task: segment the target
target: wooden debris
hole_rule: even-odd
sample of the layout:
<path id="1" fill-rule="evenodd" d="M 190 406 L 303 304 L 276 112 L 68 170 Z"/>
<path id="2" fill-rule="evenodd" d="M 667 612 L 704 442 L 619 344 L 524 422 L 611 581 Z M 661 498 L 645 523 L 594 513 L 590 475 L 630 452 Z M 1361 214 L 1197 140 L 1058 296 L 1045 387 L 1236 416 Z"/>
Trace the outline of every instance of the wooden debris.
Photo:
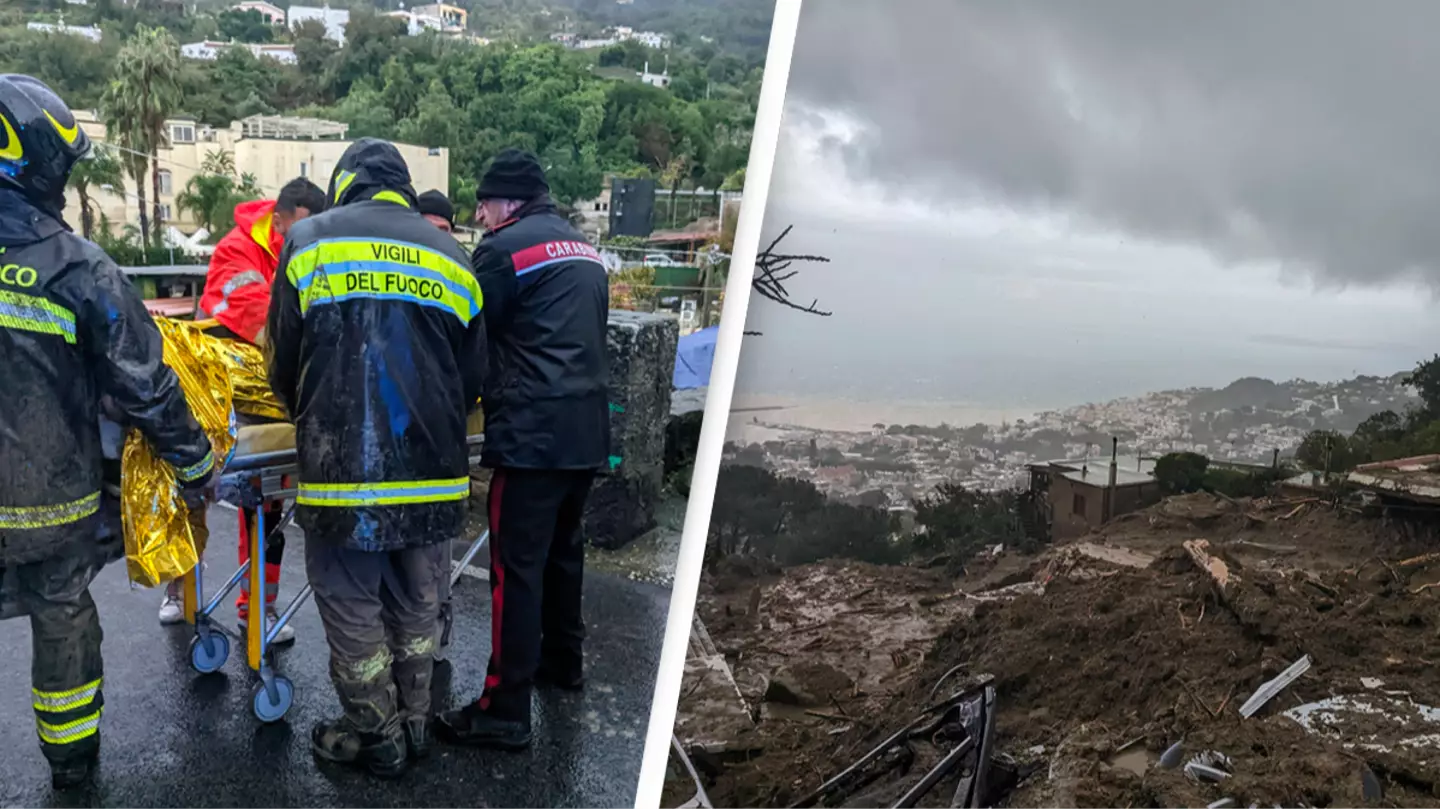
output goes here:
<path id="1" fill-rule="evenodd" d="M 1289 520 L 1293 518 L 1303 510 L 1307 504 L 1307 502 L 1303 502 L 1299 504 L 1292 510 L 1279 518 L 1281 520 Z"/>
<path id="2" fill-rule="evenodd" d="M 1208 574 L 1223 594 L 1230 583 L 1232 576 L 1226 563 L 1222 560 L 1209 554 L 1209 542 L 1204 539 L 1196 539 L 1183 542 L 1183 547 L 1197 566 Z"/>

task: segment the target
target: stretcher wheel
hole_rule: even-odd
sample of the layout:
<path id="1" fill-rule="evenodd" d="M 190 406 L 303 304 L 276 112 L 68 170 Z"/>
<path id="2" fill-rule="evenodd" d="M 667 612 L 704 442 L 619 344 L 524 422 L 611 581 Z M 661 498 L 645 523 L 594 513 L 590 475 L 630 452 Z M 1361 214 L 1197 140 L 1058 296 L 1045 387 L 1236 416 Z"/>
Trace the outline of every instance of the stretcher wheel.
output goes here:
<path id="1" fill-rule="evenodd" d="M 222 633 L 212 631 L 208 636 L 208 650 L 206 645 L 207 638 L 198 635 L 191 638 L 189 650 L 192 667 L 198 672 L 204 674 L 209 674 L 220 670 L 228 658 L 230 647 L 229 638 Z"/>
<path id="2" fill-rule="evenodd" d="M 277 674 L 273 678 L 274 698 L 263 682 L 258 683 L 253 696 L 252 707 L 256 718 L 265 723 L 272 723 L 281 719 L 292 705 L 294 694 L 293 684 L 288 678 Z"/>

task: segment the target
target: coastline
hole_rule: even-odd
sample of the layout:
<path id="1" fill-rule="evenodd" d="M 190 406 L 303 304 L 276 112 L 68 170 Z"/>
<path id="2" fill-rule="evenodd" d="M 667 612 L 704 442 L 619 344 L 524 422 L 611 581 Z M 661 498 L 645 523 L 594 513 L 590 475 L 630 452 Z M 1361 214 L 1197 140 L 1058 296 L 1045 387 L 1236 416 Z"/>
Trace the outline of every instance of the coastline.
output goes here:
<path id="1" fill-rule="evenodd" d="M 850 432 L 869 432 L 876 423 L 937 426 L 943 423 L 962 427 L 980 423 L 991 425 L 1031 418 L 1049 408 L 996 408 L 978 407 L 961 402 L 916 401 L 874 402 L 829 398 L 810 398 L 799 396 L 736 393 L 732 400 L 731 414 L 727 428 L 727 439 L 748 442 L 773 438 L 776 432 L 770 425 L 783 425 L 816 430 Z"/>

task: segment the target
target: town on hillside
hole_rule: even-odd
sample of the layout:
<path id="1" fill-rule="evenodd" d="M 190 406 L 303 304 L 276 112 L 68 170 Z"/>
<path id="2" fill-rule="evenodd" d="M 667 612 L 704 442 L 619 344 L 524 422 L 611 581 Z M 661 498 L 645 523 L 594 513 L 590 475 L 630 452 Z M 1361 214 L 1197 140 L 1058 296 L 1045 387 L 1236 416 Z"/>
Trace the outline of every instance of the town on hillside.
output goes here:
<path id="1" fill-rule="evenodd" d="M 760 442 L 726 444 L 725 463 L 765 467 L 779 475 L 810 481 L 831 499 L 913 515 L 913 503 L 947 481 L 971 490 L 988 492 L 1027 487 L 1032 467 L 1060 461 L 1106 467 L 1114 450 L 1126 457 L 1125 470 L 1149 478 L 1156 458 L 1168 453 L 1194 452 L 1217 462 L 1268 464 L 1293 457 L 1307 435 L 1315 431 L 1350 432 L 1371 416 L 1386 410 L 1401 413 L 1419 400 L 1400 375 L 1362 376 L 1339 382 L 1290 381 L 1279 383 L 1247 377 L 1220 389 L 1198 388 L 1162 392 L 1044 412 L 1003 425 L 935 426 L 877 424 L 867 432 L 821 430 L 783 423 L 780 417 L 750 416 L 750 424 L 769 428 L 775 438 Z"/>

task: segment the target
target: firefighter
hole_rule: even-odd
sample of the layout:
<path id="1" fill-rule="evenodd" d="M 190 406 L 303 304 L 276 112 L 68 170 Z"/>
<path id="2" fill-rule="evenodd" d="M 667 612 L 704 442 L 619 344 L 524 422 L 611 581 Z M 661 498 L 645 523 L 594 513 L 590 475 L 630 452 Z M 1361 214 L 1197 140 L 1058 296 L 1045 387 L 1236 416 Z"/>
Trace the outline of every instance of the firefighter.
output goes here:
<path id="1" fill-rule="evenodd" d="M 271 286 L 286 234 L 295 223 L 325 208 L 325 192 L 303 176 L 286 183 L 275 200 L 244 201 L 234 209 L 235 227 L 219 241 L 211 258 L 200 308 L 218 323 L 206 332 L 218 338 L 262 345 Z M 272 627 L 276 620 L 276 609 L 285 536 L 278 528 L 283 515 L 283 505 L 276 500 L 265 511 L 267 533 L 264 604 Z M 255 509 L 239 509 L 238 555 L 241 566 L 249 560 L 250 538 L 259 529 Z M 158 615 L 161 624 L 173 624 L 185 621 L 178 580 L 169 584 Z M 249 620 L 250 580 L 242 577 L 236 607 L 242 633 Z M 204 510 L 192 511 L 192 527 L 199 535 L 208 536 Z M 278 633 L 273 643 L 284 644 L 294 641 L 295 629 L 288 623 Z M 240 413 L 240 424 L 256 424 L 270 420 Z"/>
<path id="2" fill-rule="evenodd" d="M 598 251 L 556 211 L 543 170 L 534 155 L 512 149 L 499 153 L 479 184 L 477 216 L 488 229 L 471 258 L 487 302 L 484 312 L 490 350 L 490 368 L 483 403 L 485 418 L 484 465 L 493 469 L 488 498 L 492 576 L 492 646 L 484 692 L 473 704 L 441 715 L 436 732 L 450 742 L 514 750 L 526 747 L 531 740 L 531 696 L 533 682 L 577 691 L 583 684 L 581 597 L 584 555 L 580 523 L 594 476 L 608 464 L 610 450 L 607 351 L 608 281 Z"/>
<path id="3" fill-rule="evenodd" d="M 57 789 L 74 787 L 88 780 L 98 757 L 102 692 L 101 625 L 88 587 L 103 565 L 121 555 L 118 503 L 103 490 L 102 414 L 140 431 L 175 469 L 182 484 L 196 491 L 207 483 L 216 464 L 208 441 L 189 410 L 174 373 L 162 361 L 162 339 L 139 296 L 117 266 L 97 246 L 72 234 L 62 217 L 65 187 L 72 168 L 91 149 L 89 140 L 64 102 L 42 83 L 28 76 L 4 75 L 0 77 L 0 369 L 5 383 L 0 389 L 0 467 L 0 618 L 29 615 L 32 633 L 32 699 L 41 745 Z"/>
<path id="4" fill-rule="evenodd" d="M 298 520 L 305 532 L 306 568 L 330 648 L 331 676 L 344 711 L 340 719 L 318 723 L 312 730 L 312 750 L 319 759 L 357 766 L 381 777 L 395 777 L 430 747 L 431 691 L 441 582 L 449 574 L 448 542 L 462 535 L 469 492 L 466 420 L 483 384 L 486 363 L 481 291 L 459 245 L 421 216 L 407 167 L 396 147 L 367 137 L 348 147 L 331 177 L 327 211 L 295 225 L 283 251 L 272 294 L 267 351 L 271 386 L 297 424 Z"/>

